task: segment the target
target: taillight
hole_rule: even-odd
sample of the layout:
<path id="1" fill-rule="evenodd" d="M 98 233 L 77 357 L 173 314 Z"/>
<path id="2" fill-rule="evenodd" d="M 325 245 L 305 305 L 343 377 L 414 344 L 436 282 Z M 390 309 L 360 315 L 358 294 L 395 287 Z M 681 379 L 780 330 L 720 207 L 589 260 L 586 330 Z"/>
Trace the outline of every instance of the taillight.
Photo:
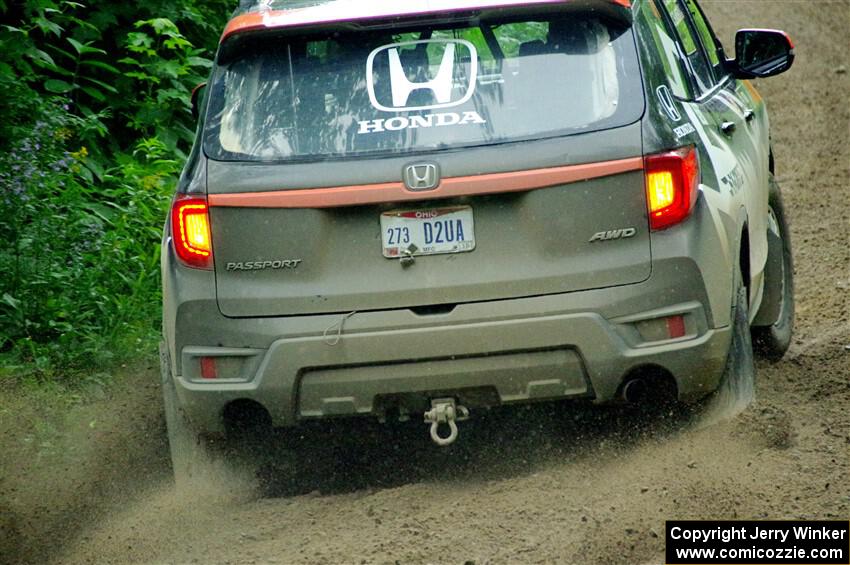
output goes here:
<path id="1" fill-rule="evenodd" d="M 212 269 L 212 249 L 209 210 L 206 198 L 183 195 L 178 195 L 173 202 L 171 214 L 172 224 L 172 237 L 177 255 L 184 264 L 190 267 L 201 269 Z"/>
<path id="2" fill-rule="evenodd" d="M 665 153 L 645 157 L 646 187 L 650 218 L 650 226 L 652 230 L 663 230 L 681 222 L 689 216 L 695 204 L 700 177 L 699 164 L 696 149 L 692 146 Z"/>

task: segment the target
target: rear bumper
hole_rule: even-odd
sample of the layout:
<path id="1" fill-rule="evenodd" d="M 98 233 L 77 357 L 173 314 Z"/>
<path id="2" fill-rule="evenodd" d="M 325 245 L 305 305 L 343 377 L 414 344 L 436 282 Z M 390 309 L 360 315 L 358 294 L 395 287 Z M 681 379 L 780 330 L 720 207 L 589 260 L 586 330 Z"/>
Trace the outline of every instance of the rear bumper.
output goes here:
<path id="1" fill-rule="evenodd" d="M 226 318 L 219 313 L 214 300 L 183 301 L 174 322 L 182 343 L 168 344 L 177 362 L 170 363 L 178 397 L 188 416 L 201 431 L 221 432 L 223 409 L 234 400 L 254 400 L 266 408 L 275 426 L 291 426 L 306 418 L 373 413 L 384 396 L 419 392 L 431 397 L 458 390 L 487 388 L 495 392 L 499 404 L 558 398 L 588 398 L 600 403 L 614 400 L 625 377 L 634 370 L 648 366 L 662 367 L 674 377 L 680 398 L 686 400 L 703 396 L 716 388 L 723 369 L 731 335 L 729 327 L 715 328 L 703 281 L 695 262 L 680 258 L 655 262 L 652 277 L 641 284 L 557 295 L 459 305 L 448 314 L 420 316 L 408 309 L 358 313 L 346 320 L 342 332 L 338 331 L 343 315 L 240 319 Z M 639 330 L 642 323 L 680 314 L 686 319 L 686 335 L 674 340 L 646 341 Z M 231 372 L 214 381 L 201 377 L 200 357 L 220 357 Z"/>

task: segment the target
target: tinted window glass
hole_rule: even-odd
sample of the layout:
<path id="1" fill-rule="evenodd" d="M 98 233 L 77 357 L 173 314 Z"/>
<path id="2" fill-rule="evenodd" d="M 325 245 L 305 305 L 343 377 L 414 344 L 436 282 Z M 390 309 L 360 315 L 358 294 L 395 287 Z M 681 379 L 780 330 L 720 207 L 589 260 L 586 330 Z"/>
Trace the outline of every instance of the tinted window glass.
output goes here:
<path id="1" fill-rule="evenodd" d="M 684 99 L 689 96 L 687 79 L 676 46 L 676 41 L 670 34 L 655 4 L 651 3 L 644 3 L 637 16 L 640 22 L 639 29 L 645 30 L 651 40 L 652 62 L 644 69 L 650 76 L 656 72 L 655 60 L 660 62 L 664 72 L 664 76 L 657 79 L 658 83 L 666 83 L 674 95 Z"/>
<path id="2" fill-rule="evenodd" d="M 699 89 L 704 91 L 710 89 L 713 83 L 713 77 L 711 68 L 689 23 L 687 14 L 678 0 L 665 0 L 664 4 L 678 34 Z"/>
<path id="3" fill-rule="evenodd" d="M 438 29 L 407 29 L 403 32 L 351 32 L 283 39 L 266 36 L 252 40 L 217 68 L 212 85 L 204 148 L 213 159 L 268 161 L 311 158 L 331 158 L 386 152 L 419 151 L 517 141 L 625 125 L 641 118 L 644 104 L 632 32 L 607 24 L 594 16 L 575 13 L 567 18 L 464 24 Z"/>
<path id="4" fill-rule="evenodd" d="M 684 0 L 692 17 L 695 27 L 709 58 L 710 64 L 714 67 L 718 67 L 720 63 L 720 58 L 718 52 L 719 45 L 715 41 L 714 36 L 708 23 L 703 16 L 702 12 L 692 0 Z"/>

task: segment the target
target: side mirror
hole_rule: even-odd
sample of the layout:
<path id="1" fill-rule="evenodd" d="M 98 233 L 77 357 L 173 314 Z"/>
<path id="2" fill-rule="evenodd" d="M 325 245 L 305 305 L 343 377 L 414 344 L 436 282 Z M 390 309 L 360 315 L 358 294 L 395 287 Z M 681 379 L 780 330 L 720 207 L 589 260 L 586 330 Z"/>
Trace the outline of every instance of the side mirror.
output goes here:
<path id="1" fill-rule="evenodd" d="M 200 105 L 202 98 L 203 92 L 207 85 L 207 83 L 201 83 L 194 88 L 191 94 L 191 109 L 193 117 L 196 121 L 200 118 Z"/>
<path id="2" fill-rule="evenodd" d="M 780 74 L 791 68 L 795 59 L 794 44 L 790 38 L 785 32 L 776 30 L 742 29 L 736 33 L 736 58 L 734 62 L 734 73 L 737 78 L 747 79 L 754 78 L 764 78 Z"/>

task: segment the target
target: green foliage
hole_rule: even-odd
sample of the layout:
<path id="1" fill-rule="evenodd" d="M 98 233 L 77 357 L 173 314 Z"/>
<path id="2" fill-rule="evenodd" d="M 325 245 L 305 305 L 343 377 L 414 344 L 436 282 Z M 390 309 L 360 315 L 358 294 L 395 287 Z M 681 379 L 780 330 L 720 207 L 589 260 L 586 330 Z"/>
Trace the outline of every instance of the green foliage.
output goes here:
<path id="1" fill-rule="evenodd" d="M 95 165 L 85 145 L 70 153 L 64 146 L 86 127 L 85 119 L 71 116 L 54 102 L 45 102 L 29 135 L 21 139 L 0 157 L 0 271 L 5 274 L 0 283 L 0 347 L 11 348 L 41 371 L 57 366 L 86 367 L 111 356 L 111 348 L 120 345 L 125 352 L 134 345 L 127 340 L 145 340 L 157 328 L 158 242 L 172 182 L 180 162 L 165 157 L 168 149 L 154 139 L 139 143 L 135 155 L 123 155 L 115 167 L 98 172 L 103 182 L 93 182 Z"/>
<path id="2" fill-rule="evenodd" d="M 203 81 L 199 71 L 208 72 L 213 63 L 202 56 L 203 50 L 195 48 L 179 31 L 175 23 L 163 18 L 151 19 L 135 23 L 136 31 L 128 34 L 126 45 L 132 56 L 124 58 L 118 62 L 134 69 L 124 75 L 137 80 L 134 90 L 138 93 L 133 105 L 133 113 L 130 117 L 130 127 L 142 135 L 156 137 L 172 151 L 178 150 L 178 142 L 192 143 L 193 133 L 181 119 L 191 114 L 190 100 L 192 87 Z"/>
<path id="3" fill-rule="evenodd" d="M 192 88 L 209 73 L 213 48 L 235 2 L 188 0 L 120 3 L 92 0 L 82 3 L 59 0 L 25 0 L 13 3 L 0 1 L 0 88 L 4 93 L 0 117 L 0 361 L 20 367 L 16 371 L 50 376 L 66 372 L 68 368 L 87 369 L 112 357 L 123 357 L 140 349 L 151 349 L 159 328 L 159 243 L 167 206 L 184 158 L 192 142 L 194 126 L 189 101 Z"/>

